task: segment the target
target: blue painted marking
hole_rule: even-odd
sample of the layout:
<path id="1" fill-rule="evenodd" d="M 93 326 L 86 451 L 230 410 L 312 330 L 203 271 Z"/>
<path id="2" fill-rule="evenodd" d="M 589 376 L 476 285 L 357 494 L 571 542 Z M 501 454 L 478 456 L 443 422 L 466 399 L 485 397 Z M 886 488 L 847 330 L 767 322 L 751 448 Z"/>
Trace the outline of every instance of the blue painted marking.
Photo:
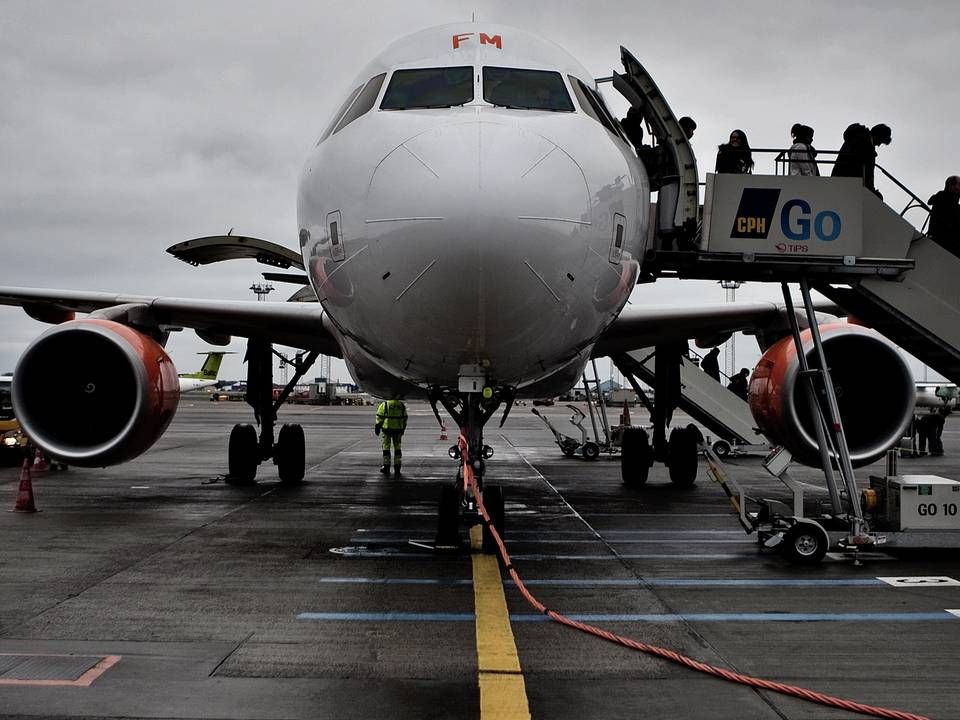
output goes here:
<path id="1" fill-rule="evenodd" d="M 757 579 L 659 578 L 633 579 L 565 579 L 533 579 L 524 581 L 527 586 L 560 587 L 602 587 L 606 586 L 641 587 L 646 585 L 661 587 L 864 587 L 890 587 L 885 582 L 872 578 L 826 579 Z M 467 578 L 385 578 L 363 577 L 321 577 L 318 582 L 329 584 L 431 585 L 438 586 L 472 586 L 472 580 Z M 504 583 L 513 585 L 513 581 L 505 578 Z"/>
<path id="2" fill-rule="evenodd" d="M 640 538 L 628 538 L 624 537 L 599 539 L 595 537 L 588 539 L 569 539 L 515 538 L 506 540 L 509 545 L 581 545 L 585 544 L 596 545 L 606 542 L 613 545 L 649 544 L 657 545 L 682 543 L 684 545 L 711 545 L 726 544 L 755 545 L 756 541 L 739 533 L 740 538 L 698 538 L 668 537 L 652 538 L 648 537 Z M 414 537 L 386 536 L 373 537 L 367 536 L 350 538 L 350 543 L 363 544 L 369 547 L 384 546 L 393 546 L 405 544 L 412 540 L 424 544 L 430 544 L 432 539 Z"/>
<path id="3" fill-rule="evenodd" d="M 341 613 L 333 612 L 305 612 L 298 615 L 297 619 L 303 620 L 326 621 L 408 622 L 456 622 L 475 621 L 475 613 L 432 613 L 398 612 Z"/>
<path id="4" fill-rule="evenodd" d="M 473 585 L 472 579 L 443 578 L 395 578 L 345 577 L 323 577 L 318 580 L 322 583 L 345 584 L 377 584 L 400 585 L 429 585 L 450 586 Z"/>
<path id="5" fill-rule="evenodd" d="M 643 580 L 635 579 L 558 579 L 524 580 L 526 585 L 557 586 L 640 586 L 646 585 L 662 587 L 759 587 L 763 586 L 772 587 L 778 586 L 791 587 L 868 586 L 887 586 L 884 582 L 874 579 L 719 579 L 673 578 L 648 578 Z"/>
<path id="6" fill-rule="evenodd" d="M 641 614 L 569 614 L 568 618 L 582 622 L 654 622 L 658 623 L 689 622 L 904 622 L 957 621 L 959 617 L 944 611 L 933 612 L 845 613 L 741 613 Z M 375 622 L 472 622 L 476 619 L 474 613 L 360 612 L 306 612 L 298 614 L 296 619 L 318 621 Z M 510 622 L 551 622 L 550 618 L 541 614 L 527 613 L 510 614 Z"/>
<path id="7" fill-rule="evenodd" d="M 620 553 L 616 555 L 558 555 L 536 554 L 516 554 L 511 556 L 515 560 L 528 560 L 532 561 L 543 560 L 581 560 L 604 561 L 618 561 L 624 559 L 654 559 L 689 561 L 723 560 L 742 559 L 744 554 L 696 554 L 692 553 L 662 554 L 653 553 L 649 554 L 632 554 Z"/>

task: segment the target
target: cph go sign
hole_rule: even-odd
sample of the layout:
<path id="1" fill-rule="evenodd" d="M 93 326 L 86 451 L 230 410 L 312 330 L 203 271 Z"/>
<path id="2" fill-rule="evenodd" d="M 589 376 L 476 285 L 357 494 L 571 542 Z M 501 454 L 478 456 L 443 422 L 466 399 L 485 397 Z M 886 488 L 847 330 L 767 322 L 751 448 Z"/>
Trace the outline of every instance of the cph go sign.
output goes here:
<path id="1" fill-rule="evenodd" d="M 812 210 L 810 204 L 803 199 L 795 198 L 784 203 L 780 215 L 781 230 L 785 237 L 794 241 L 807 241 L 811 239 L 811 231 L 818 240 L 828 242 L 835 240 L 839 237 L 842 227 L 841 218 L 837 212 L 830 210 L 821 211 L 812 216 Z"/>

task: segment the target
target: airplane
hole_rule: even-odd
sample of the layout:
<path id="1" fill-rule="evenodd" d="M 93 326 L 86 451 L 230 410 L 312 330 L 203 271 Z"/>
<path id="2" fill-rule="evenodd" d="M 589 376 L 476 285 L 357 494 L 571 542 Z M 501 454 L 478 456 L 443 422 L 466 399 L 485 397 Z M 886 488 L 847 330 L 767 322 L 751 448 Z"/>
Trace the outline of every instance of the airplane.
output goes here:
<path id="1" fill-rule="evenodd" d="M 298 251 L 234 235 L 185 241 L 181 260 L 203 264 L 189 249 L 234 247 L 233 257 L 253 257 L 279 267 L 302 266 L 301 290 L 287 303 L 161 297 L 0 286 L 0 304 L 16 305 L 52 326 L 24 351 L 15 373 L 13 399 L 22 424 L 40 448 L 77 466 L 107 466 L 144 453 L 164 431 L 177 408 L 177 375 L 163 347 L 169 329 L 189 327 L 210 344 L 225 345 L 233 335 L 247 338 L 248 398 L 261 429 L 239 423 L 231 432 L 228 453 L 229 477 L 252 482 L 261 461 L 274 458 L 282 482 L 299 482 L 304 474 L 304 433 L 298 424 L 283 425 L 274 441 L 275 412 L 286 397 L 272 398 L 272 343 L 303 349 L 287 393 L 318 354 L 343 357 L 355 382 L 377 397 L 423 397 L 444 407 L 460 428 L 463 444 L 449 453 L 461 463 L 455 479 L 440 490 L 438 539 L 470 521 L 478 496 L 502 530 L 502 488 L 485 481 L 484 425 L 503 407 L 502 425 L 517 398 L 555 397 L 573 387 L 588 360 L 651 345 L 664 349 L 702 337 L 707 344 L 738 330 L 780 326 L 780 339 L 770 343 L 751 380 L 751 404 L 760 427 L 801 461 L 819 466 L 820 459 L 784 309 L 770 302 L 659 308 L 629 303 L 651 235 L 651 183 L 646 170 L 599 92 L 593 75 L 563 48 L 531 33 L 508 26 L 464 23 L 430 28 L 397 40 L 365 66 L 307 157 L 297 188 Z M 913 411 L 913 382 L 908 369 L 892 344 L 868 329 L 840 323 L 821 328 L 835 383 L 842 386 L 841 408 L 854 463 L 871 463 L 898 440 Z M 654 458 L 667 462 L 673 483 L 690 486 L 697 476 L 697 431 L 674 426 L 667 440 L 661 419 L 652 449 L 643 430 L 630 434 L 630 462 L 643 482 Z M 692 153 L 677 124 L 674 143 L 692 159 Z M 874 390 L 878 376 L 893 390 L 879 401 Z M 622 49 L 627 82 L 638 62 Z"/>
<path id="2" fill-rule="evenodd" d="M 207 356 L 200 370 L 195 373 L 183 373 L 178 375 L 180 393 L 192 392 L 207 387 L 215 386 L 223 356 L 228 353 L 221 351 L 210 351 L 198 354 Z"/>

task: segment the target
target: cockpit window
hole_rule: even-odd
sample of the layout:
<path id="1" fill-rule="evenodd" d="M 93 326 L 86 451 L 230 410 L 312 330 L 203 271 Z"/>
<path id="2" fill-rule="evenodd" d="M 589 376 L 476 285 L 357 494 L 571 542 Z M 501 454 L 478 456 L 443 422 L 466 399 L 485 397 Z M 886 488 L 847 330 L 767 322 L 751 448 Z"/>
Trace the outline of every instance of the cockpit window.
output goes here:
<path id="1" fill-rule="evenodd" d="M 394 71 L 380 107 L 381 110 L 402 110 L 452 107 L 470 102 L 474 99 L 473 67 L 469 66 L 400 70 Z"/>
<path id="2" fill-rule="evenodd" d="M 334 135 L 347 125 L 371 110 L 379 93 L 386 75 L 385 73 L 374 77 L 368 82 L 349 109 L 338 123 L 333 131 Z"/>
<path id="3" fill-rule="evenodd" d="M 331 135 L 339 120 L 361 92 L 364 86 L 361 85 L 353 90 L 337 111 L 330 123 L 323 133 L 318 141 L 318 145 Z"/>
<path id="4" fill-rule="evenodd" d="M 508 108 L 519 109 L 573 112 L 574 108 L 562 78 L 558 72 L 498 67 L 483 67 L 483 99 L 491 104 Z"/>

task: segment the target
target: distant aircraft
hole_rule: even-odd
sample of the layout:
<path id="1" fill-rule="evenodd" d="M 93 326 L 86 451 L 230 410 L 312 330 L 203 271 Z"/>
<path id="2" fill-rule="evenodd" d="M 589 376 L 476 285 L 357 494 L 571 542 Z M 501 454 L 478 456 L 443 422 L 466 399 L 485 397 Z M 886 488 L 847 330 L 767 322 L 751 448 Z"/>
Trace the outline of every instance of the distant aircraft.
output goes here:
<path id="1" fill-rule="evenodd" d="M 916 391 L 916 408 L 945 407 L 951 410 L 956 409 L 959 391 L 957 386 L 949 381 L 937 382 L 928 382 L 924 381 L 915 383 Z"/>
<path id="2" fill-rule="evenodd" d="M 198 354 L 207 356 L 199 372 L 178 374 L 180 394 L 216 385 L 220 367 L 224 355 L 229 353 L 222 351 L 210 351 Z"/>
<path id="3" fill-rule="evenodd" d="M 783 310 L 769 303 L 669 307 L 625 306 L 637 280 L 650 233 L 650 184 L 646 170 L 602 98 L 592 74 L 562 48 L 525 31 L 503 26 L 457 24 L 428 29 L 396 41 L 364 67 L 308 157 L 298 187 L 299 255 L 286 248 L 234 235 L 185 242 L 184 259 L 199 265 L 223 248 L 282 267 L 302 266 L 307 274 L 287 279 L 305 285 L 292 299 L 309 299 L 310 287 L 320 303 L 223 301 L 0 286 L 0 303 L 21 306 L 35 319 L 57 324 L 27 347 L 16 370 L 12 396 L 22 423 L 37 445 L 74 465 L 103 466 L 130 460 L 151 446 L 171 421 L 179 398 L 176 370 L 162 346 L 170 327 L 190 327 L 212 344 L 225 344 L 234 335 L 248 338 L 248 397 L 262 426 L 259 441 L 252 425 L 235 425 L 229 444 L 230 477 L 250 480 L 262 460 L 274 457 L 282 481 L 300 481 L 304 472 L 304 435 L 299 425 L 284 425 L 275 443 L 272 418 L 280 403 L 272 399 L 271 342 L 309 351 L 296 376 L 320 353 L 344 358 L 356 383 L 378 397 L 424 397 L 446 409 L 464 433 L 479 482 L 476 488 L 464 488 L 462 472 L 441 494 L 441 523 L 452 524 L 480 491 L 494 518 L 502 508 L 501 488 L 483 483 L 484 425 L 503 406 L 505 419 L 516 398 L 551 398 L 571 389 L 591 357 L 709 337 L 783 322 Z M 831 361 L 854 462 L 876 460 L 899 439 L 913 409 L 913 384 L 905 365 L 889 342 L 862 328 L 836 324 L 823 330 Z M 787 337 L 770 347 L 755 373 L 750 395 L 759 425 L 800 460 L 819 464 L 819 456 L 791 338 Z M 674 428 L 666 447 L 671 479 L 682 486 L 695 482 L 698 438 L 684 428 Z M 673 143 L 693 161 L 689 145 L 671 115 Z M 209 242 L 212 255 L 203 261 L 186 253 Z M 882 399 L 874 396 L 879 375 L 892 391 Z M 640 64 L 622 50 L 627 76 Z"/>

